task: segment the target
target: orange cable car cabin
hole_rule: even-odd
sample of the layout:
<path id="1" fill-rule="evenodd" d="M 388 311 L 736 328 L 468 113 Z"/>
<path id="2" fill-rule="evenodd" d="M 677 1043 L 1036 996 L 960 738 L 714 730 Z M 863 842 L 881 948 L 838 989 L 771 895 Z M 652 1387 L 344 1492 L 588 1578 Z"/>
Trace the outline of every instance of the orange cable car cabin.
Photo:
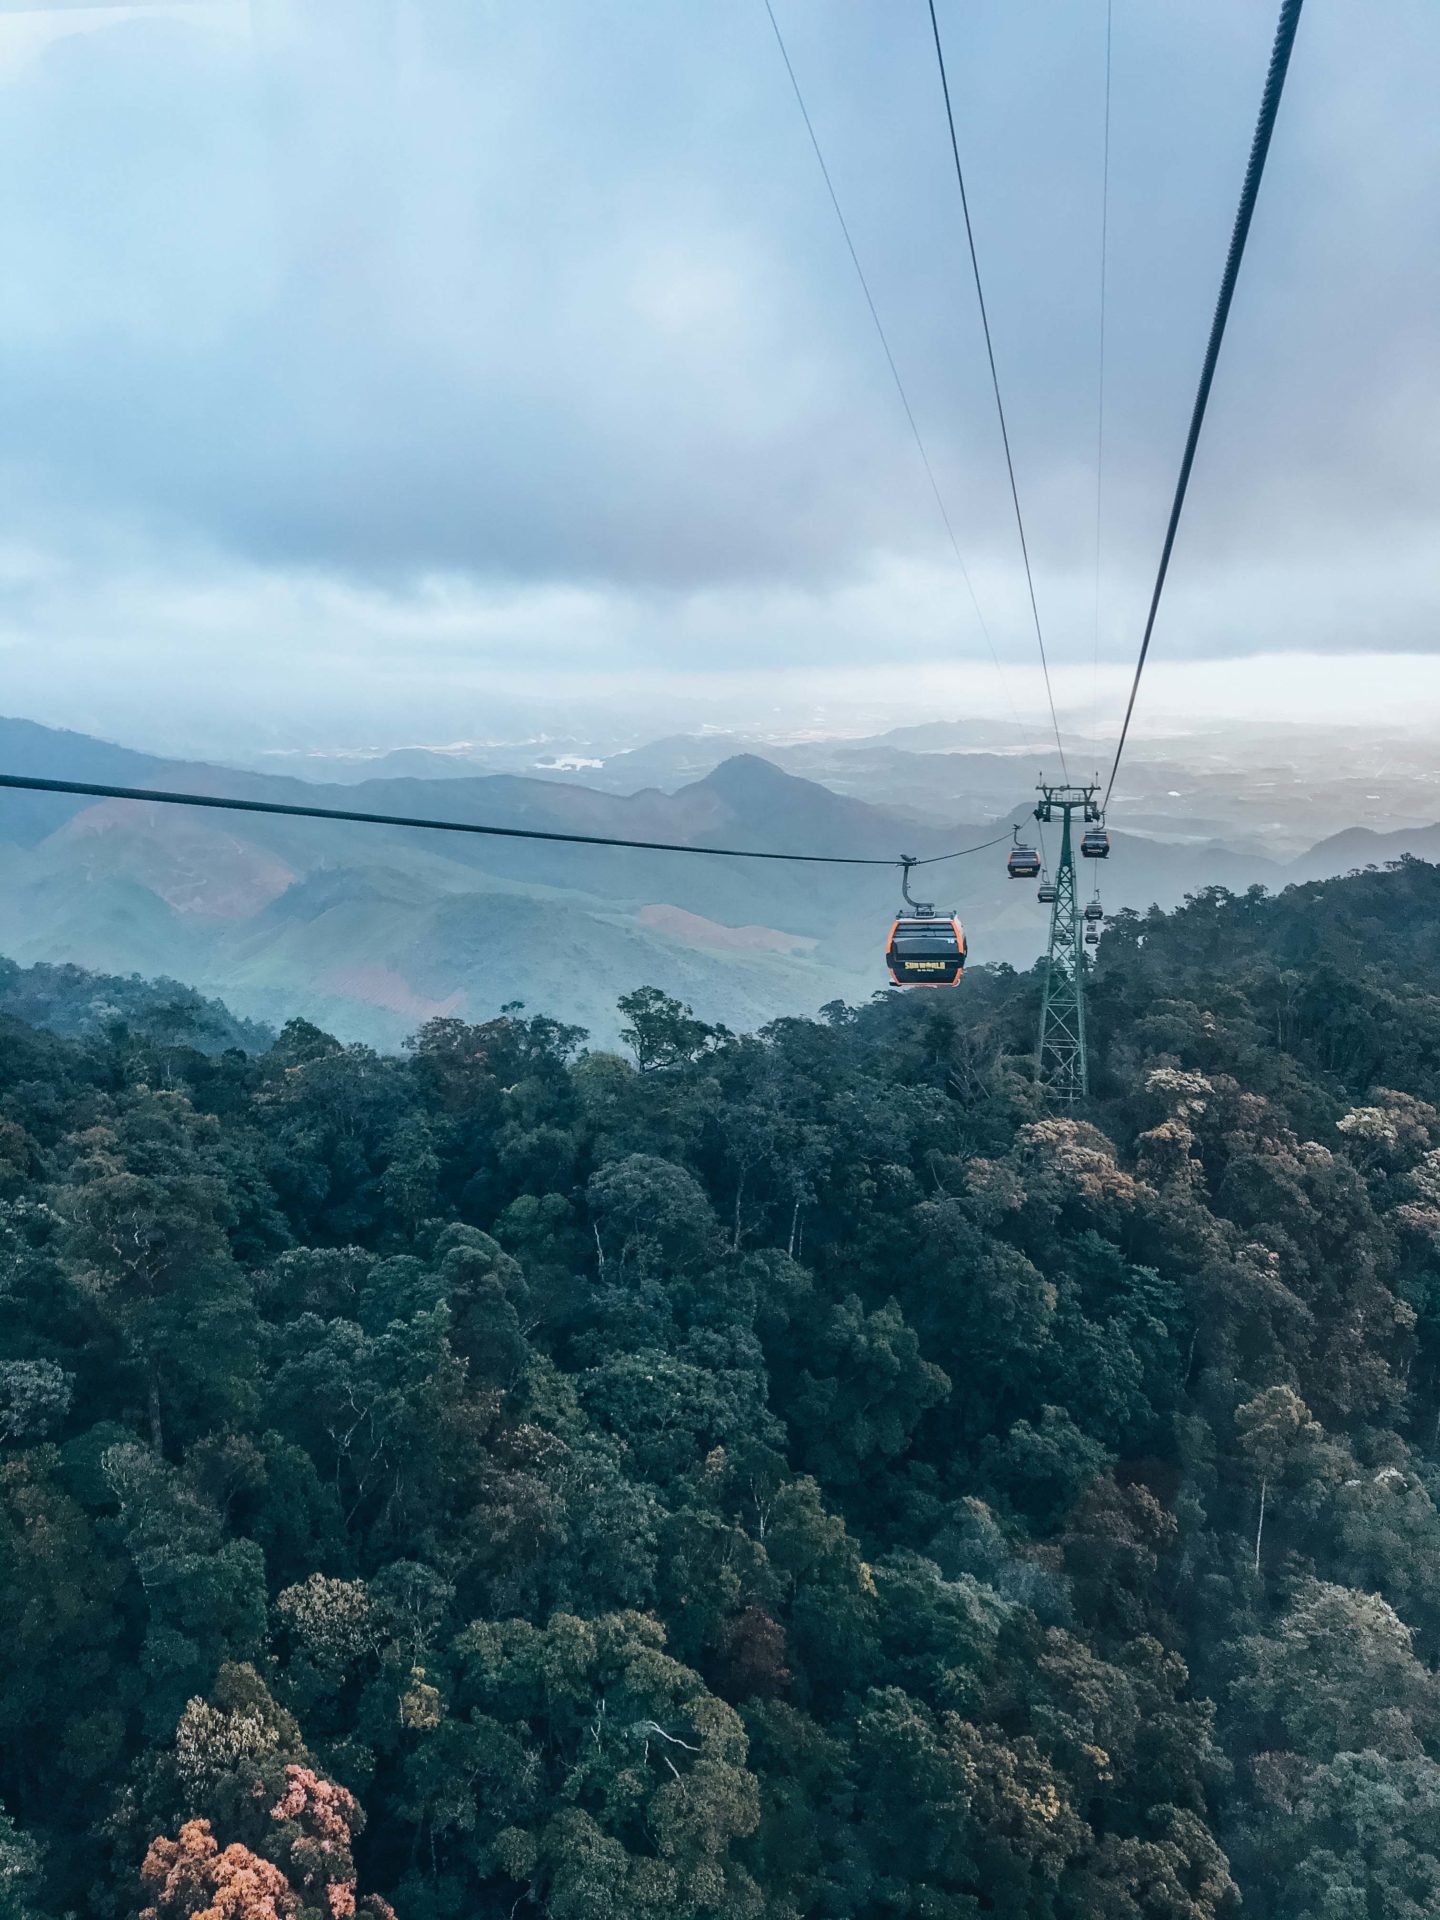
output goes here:
<path id="1" fill-rule="evenodd" d="M 1041 874 L 1041 861 L 1037 849 L 1017 841 L 1007 856 L 1007 870 L 1010 878 L 1015 879 L 1035 878 Z"/>
<path id="2" fill-rule="evenodd" d="M 886 961 L 893 983 L 899 986 L 953 986 L 960 981 L 967 955 L 965 934 L 958 918 L 933 916 L 900 917 L 895 920 L 887 942 Z"/>

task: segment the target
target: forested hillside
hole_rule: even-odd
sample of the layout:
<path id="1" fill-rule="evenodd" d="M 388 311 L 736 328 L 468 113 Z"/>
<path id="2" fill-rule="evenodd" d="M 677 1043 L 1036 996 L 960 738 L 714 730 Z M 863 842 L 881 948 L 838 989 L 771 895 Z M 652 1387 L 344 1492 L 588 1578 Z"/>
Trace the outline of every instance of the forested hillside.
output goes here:
<path id="1" fill-rule="evenodd" d="M 76 1038 L 106 1034 L 117 1042 L 136 1032 L 142 1044 L 184 1045 L 209 1055 L 233 1048 L 257 1050 L 273 1044 L 274 1032 L 260 1023 L 239 1019 L 221 1002 L 173 980 L 99 974 L 71 965 L 36 964 L 26 968 L 0 957 L 0 1014 Z"/>
<path id="2" fill-rule="evenodd" d="M 436 1019 L 389 1059 L 295 1021 L 265 1052 L 203 1051 L 184 1033 L 101 1022 L 75 1039 L 0 1017 L 0 1915 L 446 1920 L 884 1920 L 1212 1920 L 1419 1920 L 1440 1907 L 1440 870 L 1409 860 L 1393 870 L 1267 896 L 1206 893 L 1173 915 L 1121 916 L 1102 947 L 1091 1004 L 1097 1099 L 1082 1117 L 1045 1113 L 1026 1076 L 1039 979 L 977 968 L 955 994 L 891 996 L 735 1039 L 646 990 L 623 1003 L 631 1057 L 586 1051 L 581 1033 L 517 1009 L 479 1026 Z"/>

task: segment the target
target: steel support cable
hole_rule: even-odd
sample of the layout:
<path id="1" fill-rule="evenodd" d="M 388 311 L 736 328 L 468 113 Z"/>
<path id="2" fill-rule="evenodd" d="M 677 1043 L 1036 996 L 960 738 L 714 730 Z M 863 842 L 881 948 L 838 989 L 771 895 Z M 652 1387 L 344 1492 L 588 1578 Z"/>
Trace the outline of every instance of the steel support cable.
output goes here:
<path id="1" fill-rule="evenodd" d="M 977 597 L 945 501 L 869 284 L 846 219 L 771 1 L 763 1 L 814 154 L 901 404 L 947 536 L 1016 725 L 1023 725 Z"/>
<path id="2" fill-rule="evenodd" d="M 918 867 L 942 863 L 992 848 L 1005 842 L 1010 836 L 1002 834 L 977 845 L 945 854 L 917 859 L 909 864 Z"/>
<path id="3" fill-rule="evenodd" d="M 108 798 L 284 817 L 325 820 L 521 840 L 811 864 L 896 867 L 906 864 L 897 858 L 840 856 L 703 846 L 438 819 L 105 784 L 0 774 L 0 790 L 23 790 L 95 798 Z M 976 845 L 911 863 L 917 865 L 934 864 L 986 850 L 1007 837 L 1003 835 Z"/>
<path id="4" fill-rule="evenodd" d="M 1107 0 L 1106 14 L 1104 111 L 1099 286 L 1098 355 L 1096 430 L 1095 557 L 1092 688 L 1092 706 L 1098 711 L 1098 662 L 1100 627 L 1106 350 L 1106 324 L 1108 245 L 1108 204 L 1110 160 L 1113 20 L 1113 0 Z"/>
<path id="5" fill-rule="evenodd" d="M 1282 0 L 1268 71 L 1183 456 L 1133 680 L 1105 794 L 1104 806 L 1108 807 L 1126 741 L 1160 603 L 1221 346 L 1279 108 L 1303 0 Z"/>
<path id="6" fill-rule="evenodd" d="M 1068 774 L 1052 689 L 1007 426 L 969 208 L 936 9 L 934 0 L 927 0 L 967 240 L 1005 456 L 1046 694 L 1062 771 L 1068 783 Z"/>

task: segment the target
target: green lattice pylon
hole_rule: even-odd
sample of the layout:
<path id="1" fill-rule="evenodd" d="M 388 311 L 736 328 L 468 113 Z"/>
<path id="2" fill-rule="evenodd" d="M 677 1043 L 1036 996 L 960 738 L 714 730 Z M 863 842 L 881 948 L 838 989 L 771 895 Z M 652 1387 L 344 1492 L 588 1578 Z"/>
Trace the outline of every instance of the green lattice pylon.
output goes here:
<path id="1" fill-rule="evenodd" d="M 1083 921 L 1078 903 L 1071 823 L 1073 811 L 1081 811 L 1082 822 L 1099 818 L 1093 788 L 1049 787 L 1041 784 L 1042 798 L 1035 810 L 1036 819 L 1047 824 L 1059 813 L 1062 822 L 1061 845 L 1057 870 L 1036 1059 L 1036 1079 L 1057 1105 L 1074 1105 L 1088 1095 L 1088 1065 L 1085 1034 Z"/>

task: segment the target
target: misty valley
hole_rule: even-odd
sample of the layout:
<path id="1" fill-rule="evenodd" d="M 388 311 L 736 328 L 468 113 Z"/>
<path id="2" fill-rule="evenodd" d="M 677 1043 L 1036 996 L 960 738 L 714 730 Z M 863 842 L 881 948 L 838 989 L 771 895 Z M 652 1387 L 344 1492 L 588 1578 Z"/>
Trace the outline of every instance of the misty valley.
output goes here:
<path id="1" fill-rule="evenodd" d="M 615 1042 L 617 996 L 646 981 L 691 1004 L 701 1018 L 745 1031 L 839 998 L 860 1002 L 885 979 L 876 948 L 899 894 L 893 871 L 682 859 L 662 853 L 573 848 L 10 792 L 0 794 L 0 950 L 20 962 L 69 962 L 107 973 L 167 974 L 223 999 L 238 1015 L 277 1027 L 296 1015 L 321 1021 L 343 1038 L 392 1049 L 428 1017 L 488 1018 L 513 1000 Z M 883 749 L 898 773 L 869 780 L 885 801 L 834 791 L 755 752 L 725 755 L 693 779 L 687 755 L 660 784 L 619 792 L 531 773 L 384 775 L 336 787 L 215 766 L 169 762 L 84 737 L 0 719 L 0 759 L 13 773 L 365 808 L 563 831 L 893 859 L 902 849 L 922 857 L 990 839 L 1029 817 L 1033 776 L 1025 753 L 939 752 L 934 734 Z M 1301 837 L 1314 819 L 1338 818 L 1345 794 L 1317 795 L 1313 766 L 1328 753 L 1328 737 L 1300 735 L 1278 781 L 1273 752 L 1233 778 L 1230 838 L 1122 830 L 1103 884 L 1106 910 L 1174 905 L 1206 884 L 1273 889 L 1411 853 L 1440 854 L 1440 826 L 1351 828 L 1312 845 Z M 1044 936 L 1045 911 L 1007 884 L 1000 850 L 933 870 L 963 919 L 974 959 L 1028 968 Z M 1391 817 L 1426 822 L 1434 789 L 1393 752 L 1387 790 Z M 951 814 L 939 761 L 973 790 L 973 816 Z M 1269 839 L 1242 825 L 1244 806 L 1280 819 Z M 906 800 L 928 780 L 930 813 Z"/>

